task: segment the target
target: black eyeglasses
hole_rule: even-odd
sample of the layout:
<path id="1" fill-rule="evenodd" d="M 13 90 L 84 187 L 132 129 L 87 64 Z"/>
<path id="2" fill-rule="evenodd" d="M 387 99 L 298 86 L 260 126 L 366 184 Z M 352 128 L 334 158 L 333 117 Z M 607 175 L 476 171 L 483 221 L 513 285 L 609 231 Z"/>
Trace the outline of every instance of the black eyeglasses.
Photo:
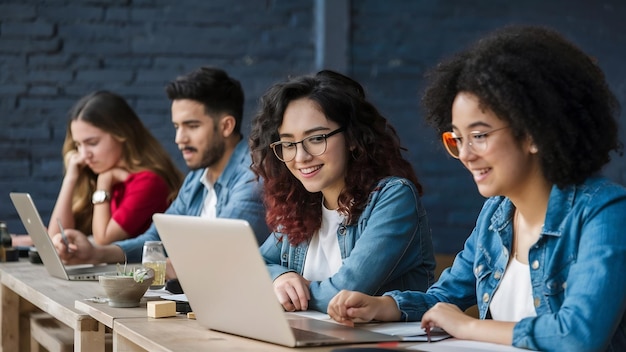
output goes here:
<path id="1" fill-rule="evenodd" d="M 319 156 L 326 152 L 327 144 L 327 138 L 346 130 L 343 126 L 326 134 L 314 135 L 297 142 L 278 141 L 272 143 L 269 147 L 271 148 L 278 159 L 284 162 L 289 162 L 295 158 L 297 151 L 297 145 L 302 144 L 304 151 L 313 156 Z"/>

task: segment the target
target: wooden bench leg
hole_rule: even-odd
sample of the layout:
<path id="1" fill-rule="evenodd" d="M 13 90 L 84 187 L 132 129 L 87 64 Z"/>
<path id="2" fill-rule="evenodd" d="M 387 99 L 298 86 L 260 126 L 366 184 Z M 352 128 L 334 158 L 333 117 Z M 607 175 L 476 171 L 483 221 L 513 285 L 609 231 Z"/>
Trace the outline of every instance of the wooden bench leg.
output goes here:
<path id="1" fill-rule="evenodd" d="M 60 322 L 46 313 L 32 313 L 30 320 L 31 352 L 39 352 L 43 351 L 56 352 L 72 352 L 74 349 L 74 333 L 73 329 Z"/>

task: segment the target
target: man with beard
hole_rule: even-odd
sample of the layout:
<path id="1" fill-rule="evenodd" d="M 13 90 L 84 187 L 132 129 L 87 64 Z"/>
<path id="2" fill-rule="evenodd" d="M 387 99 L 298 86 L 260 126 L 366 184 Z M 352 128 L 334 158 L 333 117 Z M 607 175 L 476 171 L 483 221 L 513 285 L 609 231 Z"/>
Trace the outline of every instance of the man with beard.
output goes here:
<path id="1" fill-rule="evenodd" d="M 265 220 L 265 211 L 261 196 L 261 186 L 250 169 L 251 161 L 247 143 L 240 130 L 243 112 L 244 96 L 240 83 L 227 75 L 224 71 L 216 68 L 202 67 L 169 83 L 165 89 L 171 102 L 172 121 L 176 132 L 175 140 L 190 171 L 183 183 L 176 198 L 165 212 L 170 214 L 243 219 L 248 221 L 254 229 L 259 244 L 263 242 L 269 233 Z M 93 245 L 84 234 L 76 230 L 65 230 L 70 245 L 66 246 L 60 234 L 53 236 L 53 242 L 60 256 L 67 264 L 141 262 L 144 241 L 161 240 L 153 223 L 146 232 L 134 238 L 103 246 Z M 168 278 L 175 277 L 172 266 L 168 265 Z"/>

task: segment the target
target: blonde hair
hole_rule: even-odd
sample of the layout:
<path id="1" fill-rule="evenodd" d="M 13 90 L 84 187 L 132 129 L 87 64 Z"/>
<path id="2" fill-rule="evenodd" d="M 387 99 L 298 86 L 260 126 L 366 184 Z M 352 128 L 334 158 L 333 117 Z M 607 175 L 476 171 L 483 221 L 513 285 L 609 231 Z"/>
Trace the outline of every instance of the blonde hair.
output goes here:
<path id="1" fill-rule="evenodd" d="M 122 156 L 124 163 L 130 172 L 136 172 L 144 170 L 150 170 L 164 179 L 170 191 L 167 199 L 171 202 L 176 196 L 183 180 L 183 174 L 179 171 L 166 151 L 159 142 L 144 125 L 134 111 L 121 96 L 107 91 L 96 91 L 80 99 L 70 110 L 66 131 L 66 135 L 62 150 L 65 162 L 67 162 L 66 154 L 72 151 L 77 151 L 70 129 L 71 122 L 78 120 L 84 121 L 110 134 L 116 139 L 124 143 Z M 84 167 L 80 175 L 74 191 L 72 203 L 72 211 L 75 221 L 75 228 L 86 233 L 91 233 L 93 207 L 91 203 L 91 194 L 95 191 L 97 176 L 90 168 Z"/>

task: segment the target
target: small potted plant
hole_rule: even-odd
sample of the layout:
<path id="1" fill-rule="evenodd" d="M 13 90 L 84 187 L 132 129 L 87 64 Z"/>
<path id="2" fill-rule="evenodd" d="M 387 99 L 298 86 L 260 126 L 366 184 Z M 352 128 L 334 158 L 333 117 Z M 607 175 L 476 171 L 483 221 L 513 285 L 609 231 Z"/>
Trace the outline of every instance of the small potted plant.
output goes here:
<path id="1" fill-rule="evenodd" d="M 108 298 L 108 304 L 113 307 L 138 307 L 141 299 L 150 286 L 154 279 L 154 269 L 142 267 L 136 268 L 132 268 L 126 271 L 126 264 L 122 270 L 118 263 L 118 269 L 116 274 L 99 276 L 100 285 L 103 287 Z"/>

